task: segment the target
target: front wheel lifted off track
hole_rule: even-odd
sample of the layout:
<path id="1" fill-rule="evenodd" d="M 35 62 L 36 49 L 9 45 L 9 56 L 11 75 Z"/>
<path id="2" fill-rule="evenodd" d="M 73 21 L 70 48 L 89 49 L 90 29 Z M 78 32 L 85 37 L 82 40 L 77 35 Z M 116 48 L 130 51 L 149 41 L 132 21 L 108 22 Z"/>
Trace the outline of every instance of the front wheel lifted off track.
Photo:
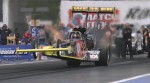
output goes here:
<path id="1" fill-rule="evenodd" d="M 109 65 L 111 53 L 110 48 L 106 48 L 108 49 L 102 49 L 99 56 L 99 61 L 97 61 L 95 62 L 95 66 L 108 66 Z"/>
<path id="2" fill-rule="evenodd" d="M 67 66 L 70 67 L 76 67 L 80 66 L 81 62 L 81 61 L 72 60 L 68 60 L 67 62 Z"/>

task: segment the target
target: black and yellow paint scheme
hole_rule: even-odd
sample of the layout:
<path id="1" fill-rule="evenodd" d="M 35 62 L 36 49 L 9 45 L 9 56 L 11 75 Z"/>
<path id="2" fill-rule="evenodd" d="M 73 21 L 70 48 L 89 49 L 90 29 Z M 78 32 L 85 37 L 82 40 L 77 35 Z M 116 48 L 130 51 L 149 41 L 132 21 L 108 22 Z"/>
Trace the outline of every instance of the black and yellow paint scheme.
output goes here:
<path id="1" fill-rule="evenodd" d="M 52 57 L 65 60 L 69 59 L 80 60 L 81 60 L 81 59 L 74 56 L 62 55 L 61 56 L 59 55 L 58 54 L 59 51 L 71 51 L 72 48 L 69 46 L 66 48 L 56 48 L 53 46 L 44 46 L 43 48 L 39 49 L 21 49 L 17 48 L 16 51 L 17 53 L 22 52 L 43 52 L 41 53 L 45 56 Z"/>

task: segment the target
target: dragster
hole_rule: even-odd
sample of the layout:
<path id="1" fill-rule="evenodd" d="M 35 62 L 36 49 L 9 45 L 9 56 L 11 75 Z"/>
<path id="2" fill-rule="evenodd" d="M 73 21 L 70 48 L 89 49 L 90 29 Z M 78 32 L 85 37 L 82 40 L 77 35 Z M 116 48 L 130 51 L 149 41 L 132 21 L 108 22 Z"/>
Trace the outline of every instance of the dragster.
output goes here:
<path id="1" fill-rule="evenodd" d="M 86 34 L 87 29 L 82 27 L 83 28 L 74 28 L 72 32 L 71 31 L 69 35 L 67 40 L 62 40 L 58 39 L 56 43 L 50 46 L 45 46 L 39 49 L 21 49 L 17 48 L 16 50 L 17 54 L 19 52 L 41 52 L 42 54 L 42 55 L 51 57 L 59 59 L 66 60 L 67 64 L 67 66 L 79 66 L 81 62 L 94 62 L 95 66 L 107 66 L 109 64 L 110 58 L 110 46 L 109 42 L 108 45 L 104 48 L 103 49 L 97 48 L 96 44 L 94 44 L 94 40 L 96 39 L 88 38 L 88 34 Z M 91 8 L 77 7 L 73 6 L 72 12 L 86 12 L 87 14 L 88 15 L 89 12 L 95 12 L 99 14 L 99 13 L 103 12 L 108 13 L 112 13 L 113 15 L 114 8 L 111 9 L 105 8 L 105 11 L 100 8 L 93 8 L 93 10 L 89 9 Z M 86 18 L 85 20 L 87 20 L 88 16 Z M 98 17 L 99 19 L 99 16 Z"/>
<path id="2" fill-rule="evenodd" d="M 42 56 L 43 55 L 56 58 L 58 59 L 67 60 L 67 65 L 70 66 L 79 66 L 82 60 L 83 61 L 92 61 L 99 62 L 99 58 L 100 50 L 87 50 L 92 48 L 94 47 L 89 47 L 88 49 L 86 43 L 87 41 L 83 35 L 80 31 L 82 30 L 82 32 L 84 28 L 79 28 L 77 29 L 73 29 L 75 30 L 71 32 L 69 36 L 69 40 L 63 41 L 62 42 L 59 38 L 56 44 L 52 46 L 45 46 L 41 49 L 21 49 L 17 48 L 16 51 L 17 52 L 42 52 Z"/>

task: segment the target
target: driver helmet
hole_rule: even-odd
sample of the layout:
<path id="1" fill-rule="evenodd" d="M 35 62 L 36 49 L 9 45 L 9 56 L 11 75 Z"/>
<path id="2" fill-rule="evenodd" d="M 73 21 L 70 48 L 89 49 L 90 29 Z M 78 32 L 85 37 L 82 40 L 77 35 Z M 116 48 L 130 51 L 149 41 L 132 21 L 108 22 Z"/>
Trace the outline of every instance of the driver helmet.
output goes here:
<path id="1" fill-rule="evenodd" d="M 73 34 L 73 38 L 76 38 L 77 36 L 77 34 Z"/>

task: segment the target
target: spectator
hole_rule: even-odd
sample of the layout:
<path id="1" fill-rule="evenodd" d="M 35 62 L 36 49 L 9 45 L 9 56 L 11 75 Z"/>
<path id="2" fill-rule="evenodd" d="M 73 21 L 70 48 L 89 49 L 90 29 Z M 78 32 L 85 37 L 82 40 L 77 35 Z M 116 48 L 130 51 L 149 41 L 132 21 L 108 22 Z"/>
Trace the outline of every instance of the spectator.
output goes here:
<path id="1" fill-rule="evenodd" d="M 134 58 L 133 57 L 132 50 L 132 38 L 131 33 L 132 35 L 132 30 L 129 25 L 130 24 L 125 24 L 125 26 L 122 33 L 123 35 L 123 46 L 124 44 L 123 52 L 124 50 L 123 54 L 123 58 L 126 59 L 126 53 L 127 47 L 128 45 L 130 55 L 130 59 Z"/>
<path id="2" fill-rule="evenodd" d="M 23 36 L 25 44 L 28 44 L 30 40 L 30 35 L 28 31 L 26 31 Z"/>
<path id="3" fill-rule="evenodd" d="M 13 32 L 6 26 L 8 25 L 4 24 L 1 31 L 1 35 L 2 45 L 7 45 L 7 36 L 8 36 Z"/>
<path id="4" fill-rule="evenodd" d="M 142 51 L 142 42 L 143 44 L 142 40 L 143 42 L 142 38 L 142 34 L 140 30 L 138 30 L 136 35 L 137 43 L 137 49 L 138 51 Z"/>
<path id="5" fill-rule="evenodd" d="M 112 35 L 112 33 L 114 32 L 114 30 L 110 23 L 107 23 L 104 27 L 98 29 L 98 28 L 96 28 L 93 30 L 94 31 L 94 35 L 95 35 L 94 39 L 96 42 L 95 42 L 95 45 L 98 48 L 99 47 L 105 48 L 106 46 L 108 46 L 108 44 L 110 44 L 111 43 L 111 35 Z M 109 45 L 110 46 L 110 45 Z"/>
<path id="6" fill-rule="evenodd" d="M 122 50 L 123 46 L 123 41 L 122 37 L 123 39 L 122 30 L 122 26 L 118 26 L 117 28 L 116 35 L 115 33 L 116 37 L 115 41 L 117 54 L 118 58 L 122 58 L 120 57 L 123 56 L 123 48 Z"/>
<path id="7" fill-rule="evenodd" d="M 143 35 L 143 52 L 147 52 L 147 44 L 146 46 L 147 42 L 148 32 L 148 29 L 143 26 L 142 25 Z"/>
<path id="8" fill-rule="evenodd" d="M 16 27 L 14 33 L 15 31 L 15 38 L 16 36 L 15 42 L 16 40 L 16 45 L 20 44 L 19 43 L 20 33 L 19 33 L 17 28 Z"/>
<path id="9" fill-rule="evenodd" d="M 148 28 L 148 32 L 147 43 L 147 49 L 148 53 L 147 58 L 149 58 L 150 60 L 150 26 L 146 27 Z"/>

